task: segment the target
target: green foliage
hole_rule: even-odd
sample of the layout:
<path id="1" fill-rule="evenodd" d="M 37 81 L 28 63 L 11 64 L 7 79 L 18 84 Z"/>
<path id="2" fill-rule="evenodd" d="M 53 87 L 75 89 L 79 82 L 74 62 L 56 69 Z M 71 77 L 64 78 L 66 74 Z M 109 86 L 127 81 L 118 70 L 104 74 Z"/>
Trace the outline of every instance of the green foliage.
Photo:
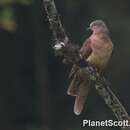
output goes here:
<path id="1" fill-rule="evenodd" d="M 13 18 L 13 9 L 10 7 L 6 7 L 6 9 L 5 7 L 1 13 L 1 18 L 5 20 L 12 20 Z"/>
<path id="2" fill-rule="evenodd" d="M 5 9 L 4 7 L 0 13 L 0 26 L 4 29 L 10 32 L 12 32 L 16 30 L 16 23 L 14 19 L 14 15 L 13 8 L 9 7 L 5 7 Z"/>
<path id="3" fill-rule="evenodd" d="M 2 7 L 1 11 L 0 12 L 0 27 L 10 32 L 14 32 L 16 30 L 17 26 L 16 19 L 15 21 L 15 16 L 14 12 L 13 7 L 12 5 L 16 3 L 17 4 L 25 5 L 29 5 L 34 1 L 32 0 L 0 0 L 0 4 Z"/>
<path id="4" fill-rule="evenodd" d="M 29 5 L 34 1 L 32 0 L 0 0 L 0 5 L 4 5 L 16 3 L 18 4 Z"/>

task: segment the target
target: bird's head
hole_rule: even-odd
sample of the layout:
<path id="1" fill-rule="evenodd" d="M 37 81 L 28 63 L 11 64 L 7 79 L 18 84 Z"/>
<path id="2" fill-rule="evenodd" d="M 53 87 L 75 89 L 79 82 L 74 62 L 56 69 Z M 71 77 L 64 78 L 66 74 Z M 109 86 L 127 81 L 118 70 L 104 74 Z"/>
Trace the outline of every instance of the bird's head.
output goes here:
<path id="1" fill-rule="evenodd" d="M 105 23 L 101 20 L 96 20 L 92 22 L 91 21 L 89 28 L 88 29 L 92 31 L 94 33 L 109 33 L 109 31 Z"/>

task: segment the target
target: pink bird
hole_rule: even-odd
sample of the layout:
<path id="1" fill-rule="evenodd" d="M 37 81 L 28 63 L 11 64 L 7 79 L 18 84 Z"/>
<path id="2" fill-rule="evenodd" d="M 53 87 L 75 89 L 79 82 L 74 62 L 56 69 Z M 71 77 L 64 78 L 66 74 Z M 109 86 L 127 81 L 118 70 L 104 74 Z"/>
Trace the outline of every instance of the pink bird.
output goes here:
<path id="1" fill-rule="evenodd" d="M 113 49 L 113 44 L 111 40 L 109 35 L 109 31 L 105 23 L 101 20 L 96 20 L 92 22 L 91 21 L 89 28 L 92 32 L 92 33 L 89 38 L 86 39 L 82 46 L 80 50 L 80 54 L 85 58 L 87 62 L 97 69 L 100 74 L 103 73 L 104 70 L 108 64 L 108 63 L 111 58 L 112 53 Z M 72 75 L 73 73 L 73 78 L 67 91 L 68 95 L 75 96 L 74 113 L 77 115 L 79 115 L 82 111 L 84 107 L 88 93 L 91 83 L 88 77 L 83 75 L 77 65 L 73 65 L 73 67 L 70 74 Z"/>

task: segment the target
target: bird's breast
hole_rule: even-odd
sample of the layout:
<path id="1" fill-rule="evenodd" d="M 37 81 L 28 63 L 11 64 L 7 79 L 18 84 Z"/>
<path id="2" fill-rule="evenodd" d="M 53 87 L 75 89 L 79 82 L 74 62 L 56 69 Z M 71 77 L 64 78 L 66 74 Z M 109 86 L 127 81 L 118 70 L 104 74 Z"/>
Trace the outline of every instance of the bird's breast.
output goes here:
<path id="1" fill-rule="evenodd" d="M 108 41 L 103 40 L 105 39 L 93 39 L 92 42 L 91 46 L 92 50 L 92 51 L 91 55 L 87 58 L 87 62 L 88 61 L 96 67 L 99 68 L 104 68 L 107 64 L 111 56 L 113 48 L 112 42 L 108 40 Z"/>

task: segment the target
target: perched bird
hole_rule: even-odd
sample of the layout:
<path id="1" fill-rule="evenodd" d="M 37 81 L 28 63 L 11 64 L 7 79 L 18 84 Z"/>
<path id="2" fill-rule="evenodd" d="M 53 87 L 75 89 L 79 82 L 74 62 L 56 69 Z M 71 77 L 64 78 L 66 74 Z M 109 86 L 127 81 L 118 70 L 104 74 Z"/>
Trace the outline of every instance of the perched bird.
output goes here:
<path id="1" fill-rule="evenodd" d="M 97 69 L 97 70 L 101 75 L 102 73 L 106 67 L 111 57 L 113 49 L 113 44 L 109 36 L 109 31 L 105 23 L 101 20 L 96 20 L 92 22 L 91 21 L 89 28 L 92 32 L 92 34 L 86 39 L 81 48 L 79 53 L 81 54 L 84 59 L 85 57 L 86 62 L 87 62 Z M 82 111 L 86 100 L 91 83 L 88 77 L 83 75 L 80 68 L 76 65 L 73 65 L 71 72 L 71 76 L 73 73 L 73 78 L 68 88 L 68 92 L 67 90 L 68 95 L 75 96 L 74 113 L 77 115 L 79 115 Z"/>

